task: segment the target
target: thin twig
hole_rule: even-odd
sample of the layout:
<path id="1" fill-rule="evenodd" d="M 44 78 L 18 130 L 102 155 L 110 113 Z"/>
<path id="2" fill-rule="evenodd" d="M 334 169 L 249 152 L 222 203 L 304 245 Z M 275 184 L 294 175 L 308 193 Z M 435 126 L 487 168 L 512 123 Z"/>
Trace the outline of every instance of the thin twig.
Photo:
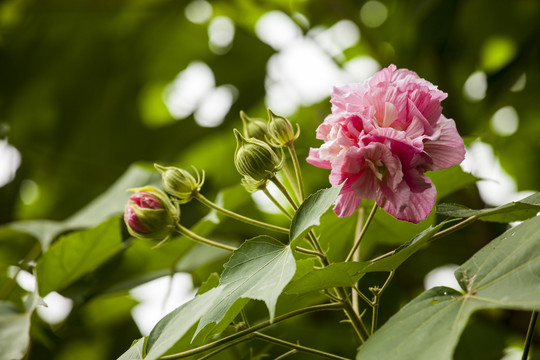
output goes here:
<path id="1" fill-rule="evenodd" d="M 378 207 L 379 206 L 375 203 L 366 221 L 363 226 L 362 230 L 359 235 L 355 241 L 355 242 L 345 261 L 347 262 L 351 260 L 356 250 L 359 246 L 362 239 L 365 234 L 370 223 L 373 218 Z"/>
<path id="2" fill-rule="evenodd" d="M 529 326 L 527 333 L 526 340 L 524 345 L 524 349 L 522 357 L 522 360 L 527 360 L 530 347 L 531 344 L 538 315 L 538 311 L 533 311 L 532 314 Z"/>
<path id="3" fill-rule="evenodd" d="M 208 199 L 198 192 L 195 198 L 205 205 L 230 217 L 243 222 L 249 224 L 278 232 L 285 233 L 289 233 L 289 229 L 277 226 L 260 221 L 247 217 L 226 209 L 221 207 Z"/>
<path id="4" fill-rule="evenodd" d="M 161 359 L 179 359 L 183 358 L 210 350 L 238 339 L 243 339 L 249 335 L 254 336 L 251 334 L 264 328 L 290 318 L 296 316 L 312 312 L 326 310 L 339 310 L 343 309 L 343 304 L 339 303 L 331 303 L 327 304 L 316 305 L 297 310 L 275 317 L 273 323 L 268 320 L 260 323 L 249 328 L 207 344 L 179 353 L 161 356 Z"/>
<path id="5" fill-rule="evenodd" d="M 285 197 L 289 203 L 295 211 L 298 210 L 298 205 L 291 196 L 289 192 L 283 183 L 279 180 L 277 176 L 274 176 L 269 180 L 272 181 Z"/>
<path id="6" fill-rule="evenodd" d="M 300 165 L 298 159 L 295 149 L 294 145 L 292 142 L 288 147 L 293 162 L 296 175 L 296 178 L 300 193 L 300 198 L 301 202 L 303 202 L 305 197 L 305 194 L 303 182 Z"/>
<path id="7" fill-rule="evenodd" d="M 264 194 L 268 197 L 277 208 L 286 216 L 288 217 L 291 221 L 293 217 L 277 200 L 268 190 L 266 187 L 262 189 Z"/>
<path id="8" fill-rule="evenodd" d="M 293 343 L 277 338 L 258 332 L 256 332 L 254 337 L 262 339 L 266 341 L 303 352 L 311 354 L 330 359 L 341 360 L 351 360 L 346 358 L 333 354 L 323 351 L 311 348 L 297 344 Z"/>
<path id="9" fill-rule="evenodd" d="M 181 225 L 180 224 L 176 224 L 176 230 L 180 233 L 196 241 L 215 247 L 230 251 L 234 251 L 238 249 L 237 248 L 227 245 L 216 242 L 198 235 Z"/>

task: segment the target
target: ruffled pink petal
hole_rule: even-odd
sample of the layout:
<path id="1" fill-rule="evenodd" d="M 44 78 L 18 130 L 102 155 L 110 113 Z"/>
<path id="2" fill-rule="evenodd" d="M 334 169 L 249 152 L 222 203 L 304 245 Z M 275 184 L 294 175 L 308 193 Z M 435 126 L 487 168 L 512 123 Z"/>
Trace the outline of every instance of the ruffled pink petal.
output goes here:
<path id="1" fill-rule="evenodd" d="M 418 223 L 426 218 L 432 211 L 436 196 L 436 190 L 432 183 L 430 187 L 420 192 L 411 191 L 408 202 L 408 205 L 396 218 L 414 223 Z M 431 182 L 427 176 L 423 175 L 427 181 Z"/>
<path id="2" fill-rule="evenodd" d="M 464 159 L 465 154 L 464 143 L 457 131 L 454 120 L 446 118 L 442 115 L 438 123 L 440 127 L 440 135 L 435 139 L 428 138 L 424 143 L 424 151 L 432 158 L 432 163 L 426 166 L 426 170 L 436 170 L 448 168 L 461 163 Z"/>
<path id="3" fill-rule="evenodd" d="M 321 159 L 319 155 L 319 149 L 311 148 L 310 147 L 309 155 L 306 161 L 312 165 L 325 169 L 331 169 L 332 167 L 330 161 Z"/>
<path id="4" fill-rule="evenodd" d="M 342 189 L 335 202 L 334 212 L 340 217 L 346 217 L 352 215 L 356 209 L 360 206 L 361 202 L 361 198 L 360 198 L 350 189 L 345 191 Z"/>

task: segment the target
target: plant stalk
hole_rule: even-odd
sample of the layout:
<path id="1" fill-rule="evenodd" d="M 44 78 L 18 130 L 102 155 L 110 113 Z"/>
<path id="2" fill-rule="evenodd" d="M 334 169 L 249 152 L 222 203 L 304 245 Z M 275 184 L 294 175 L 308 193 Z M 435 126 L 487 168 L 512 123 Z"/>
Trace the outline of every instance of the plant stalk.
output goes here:
<path id="1" fill-rule="evenodd" d="M 254 336 L 253 333 L 271 325 L 296 316 L 312 312 L 326 310 L 339 310 L 343 309 L 343 304 L 339 303 L 316 305 L 297 310 L 275 317 L 273 323 L 268 320 L 236 333 L 210 343 L 180 353 L 162 356 L 161 359 L 179 359 L 207 351 L 228 343 L 248 336 Z"/>
<path id="2" fill-rule="evenodd" d="M 212 240 L 202 237 L 196 234 L 183 226 L 179 224 L 176 224 L 176 230 L 183 235 L 184 235 L 198 242 L 215 247 L 223 249 L 229 251 L 233 251 L 237 250 L 237 248 L 216 242 Z"/>
<path id="3" fill-rule="evenodd" d="M 277 176 L 273 176 L 270 180 L 271 181 L 275 184 L 277 188 L 281 191 L 289 203 L 295 211 L 298 210 L 298 205 L 291 196 L 284 184 L 279 180 Z"/>
<path id="4" fill-rule="evenodd" d="M 538 311 L 533 311 L 528 329 L 523 351 L 522 360 L 527 360 L 531 344 L 538 315 Z"/>
<path id="5" fill-rule="evenodd" d="M 289 233 L 289 229 L 277 226 L 260 221 L 247 217 L 226 209 L 221 207 L 208 199 L 198 192 L 195 198 L 205 205 L 230 217 L 248 224 L 256 226 L 278 232 L 287 234 Z"/>
<path id="6" fill-rule="evenodd" d="M 293 343 L 277 338 L 259 332 L 255 332 L 255 337 L 273 343 L 286 347 L 299 351 L 315 355 L 329 359 L 342 360 L 351 360 L 346 358 L 336 355 L 323 351 L 311 348 L 297 344 Z"/>
<path id="7" fill-rule="evenodd" d="M 354 243 L 354 244 L 345 261 L 348 262 L 352 259 L 356 250 L 359 246 L 362 239 L 366 232 L 368 227 L 372 220 L 378 207 L 379 206 L 375 203 L 366 221 L 363 226 L 361 231 Z"/>
<path id="8" fill-rule="evenodd" d="M 299 189 L 301 202 L 303 202 L 305 197 L 305 193 L 301 170 L 298 158 L 293 143 L 291 143 L 288 147 L 293 162 L 296 175 L 296 178 Z"/>

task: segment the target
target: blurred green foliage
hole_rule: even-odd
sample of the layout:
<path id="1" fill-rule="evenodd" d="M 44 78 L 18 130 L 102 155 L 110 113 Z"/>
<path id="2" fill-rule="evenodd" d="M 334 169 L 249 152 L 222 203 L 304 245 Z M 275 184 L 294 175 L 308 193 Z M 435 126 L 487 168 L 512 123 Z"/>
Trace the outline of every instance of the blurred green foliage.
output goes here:
<path id="1" fill-rule="evenodd" d="M 186 168 L 193 165 L 206 172 L 205 195 L 213 199 L 220 192 L 229 207 L 272 222 L 277 218 L 259 211 L 246 193 L 235 187 L 240 179 L 233 166 L 234 140 L 231 128 L 240 127 L 239 110 L 255 117 L 266 117 L 267 62 L 277 51 L 259 39 L 254 29 L 258 19 L 268 11 L 280 11 L 294 19 L 305 34 L 311 28 L 331 26 L 346 18 L 360 29 L 360 41 L 332 60 L 342 68 L 347 61 L 362 55 L 373 57 L 382 67 L 393 63 L 417 72 L 450 95 L 443 103 L 445 116 L 455 119 L 460 134 L 470 139 L 480 138 L 493 146 L 506 171 L 516 180 L 519 190 L 540 190 L 540 106 L 540 2 L 533 0 L 506 1 L 380 0 L 387 8 L 387 19 L 378 27 L 360 17 L 365 1 L 333 0 L 210 1 L 212 17 L 227 16 L 236 26 L 231 46 L 214 52 L 209 45 L 209 19 L 199 24 L 188 21 L 184 12 L 191 2 L 167 0 L 133 1 L 1 0 L 0 5 L 0 136 L 20 151 L 23 160 L 13 181 L 0 188 L 0 224 L 39 218 L 34 237 L 9 227 L 0 228 L 0 290 L 9 282 L 8 266 L 18 264 L 30 251 L 38 238 L 96 225 L 109 215 L 118 214 L 128 194 L 106 197 L 112 209 L 78 211 L 104 192 L 136 162 L 172 164 Z M 119 357 L 140 334 L 129 313 L 136 302 L 125 290 L 172 271 L 191 271 L 197 286 L 223 267 L 224 255 L 175 241 L 155 251 L 150 243 L 131 239 L 123 232 L 123 249 L 89 274 L 74 280 L 60 292 L 76 301 L 68 320 L 54 327 L 32 315 L 30 359 L 102 359 Z M 479 223 L 437 242 L 402 265 L 381 304 L 381 323 L 423 290 L 423 276 L 432 268 L 449 263 L 461 264 L 488 241 L 505 230 L 505 224 Z M 211 129 L 198 126 L 193 115 L 178 121 L 168 111 L 163 101 L 164 92 L 177 75 L 195 61 L 206 63 L 213 73 L 216 86 L 231 84 L 236 97 L 222 124 Z M 274 334 L 346 356 L 354 356 L 353 338 L 337 314 L 313 314 L 272 327 Z M 380 211 L 361 249 L 367 259 L 403 243 L 430 224 L 415 226 L 398 222 L 388 229 L 388 220 Z M 182 208 L 182 223 L 223 240 L 233 241 L 258 235 L 252 228 L 223 218 L 218 226 L 208 219 L 200 220 L 208 212 L 201 206 L 191 203 Z M 473 326 L 482 329 L 497 326 L 501 349 L 494 356 L 501 356 L 502 345 L 510 346 L 527 331 L 527 313 L 485 311 L 474 316 Z M 327 98 L 317 103 L 301 106 L 288 118 L 300 124 L 302 133 L 296 144 L 300 158 L 306 158 L 310 146 L 319 146 L 313 132 L 331 109 Z M 470 178 L 459 177 L 460 187 L 444 183 L 444 176 L 438 176 L 446 191 L 443 201 L 460 203 L 477 210 L 485 206 Z M 517 132 L 501 137 L 489 124 L 494 112 L 511 105 L 519 116 Z M 476 351 L 468 352 L 472 342 L 461 342 L 457 354 L 464 360 L 492 350 L 492 332 L 474 331 Z M 475 102 L 464 95 L 463 86 L 471 74 L 483 70 L 488 83 L 484 98 Z M 321 240 L 329 246 L 329 256 L 338 259 L 344 250 L 332 242 L 339 235 L 350 235 L 355 229 L 350 219 L 333 219 L 327 226 L 337 229 L 335 237 Z M 223 352 L 223 358 L 253 358 L 267 350 L 273 357 L 283 352 L 266 348 L 264 343 L 255 342 Z M 309 194 L 328 185 L 327 172 L 304 164 L 304 177 Z M 278 302 L 278 312 L 313 301 L 288 295 Z M 35 201 L 25 202 L 20 195 L 30 179 L 40 192 Z M 248 306 L 248 316 L 262 320 L 268 312 L 256 301 Z M 9 299 L 21 309 L 24 290 L 16 285 Z M 310 333 L 312 326 L 328 326 L 328 336 Z M 361 279 L 361 287 L 380 281 L 375 274 Z M 155 176 L 147 172 L 140 177 L 155 182 Z M 524 88 L 515 85 L 525 75 Z"/>

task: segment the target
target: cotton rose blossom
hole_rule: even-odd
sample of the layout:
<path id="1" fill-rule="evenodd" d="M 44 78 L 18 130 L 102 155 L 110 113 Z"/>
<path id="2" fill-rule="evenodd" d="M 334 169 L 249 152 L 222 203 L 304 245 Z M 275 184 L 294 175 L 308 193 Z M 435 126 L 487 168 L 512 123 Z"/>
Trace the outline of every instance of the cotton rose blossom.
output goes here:
<path id="1" fill-rule="evenodd" d="M 433 184 L 424 172 L 448 168 L 463 161 L 465 152 L 463 142 L 456 129 L 454 121 L 443 116 L 440 102 L 448 95 L 412 71 L 389 65 L 364 82 L 334 88 L 331 98 L 332 112 L 317 129 L 317 138 L 325 142 L 319 149 L 311 149 L 307 161 L 313 165 L 331 170 L 330 181 L 332 185 L 344 184 L 333 209 L 339 217 L 349 216 L 359 207 L 362 199 L 373 200 L 389 214 L 401 220 L 417 223 L 429 216 L 435 201 L 436 191 Z"/>

